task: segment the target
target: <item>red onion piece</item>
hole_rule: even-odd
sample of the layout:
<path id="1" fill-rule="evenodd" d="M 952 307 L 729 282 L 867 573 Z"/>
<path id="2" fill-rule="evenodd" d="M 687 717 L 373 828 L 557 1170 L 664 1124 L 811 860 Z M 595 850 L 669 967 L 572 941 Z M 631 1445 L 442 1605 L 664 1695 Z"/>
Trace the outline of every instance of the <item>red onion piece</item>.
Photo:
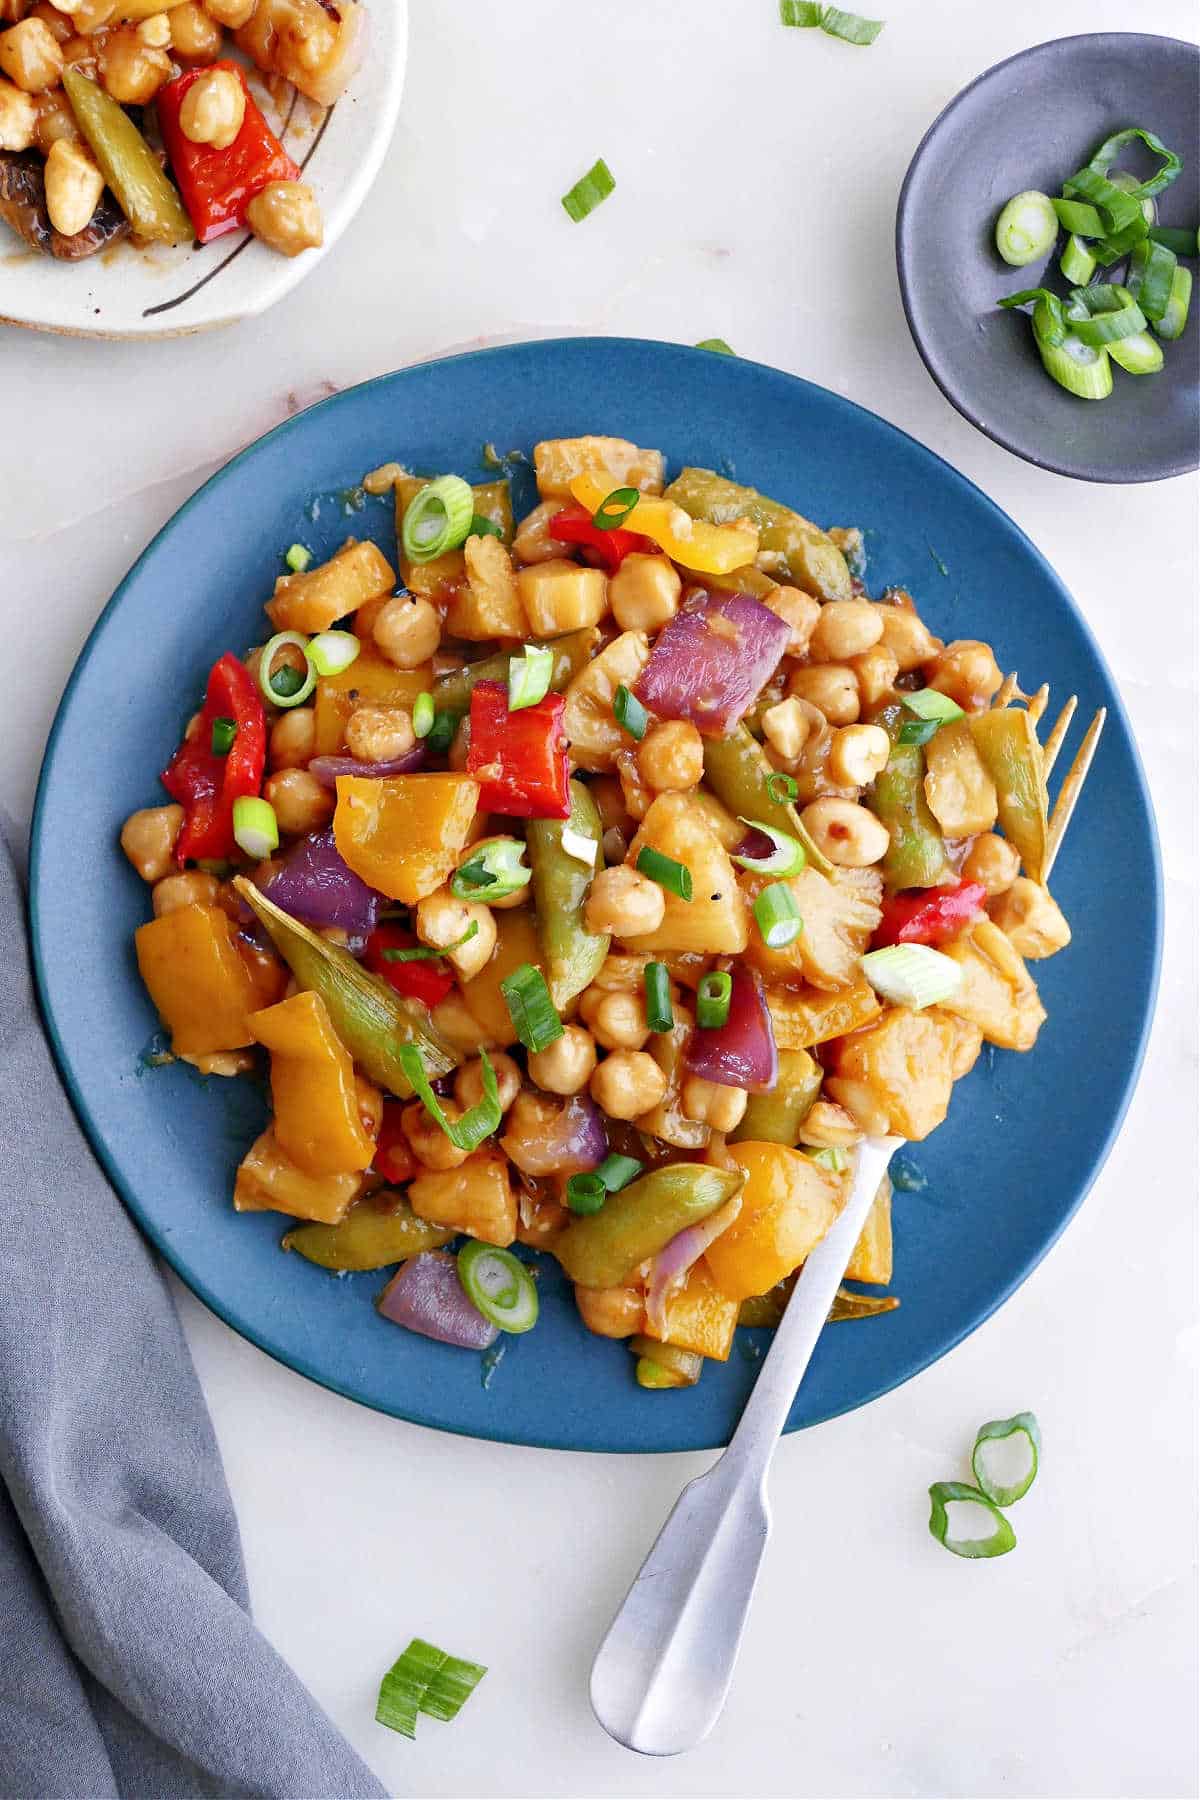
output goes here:
<path id="1" fill-rule="evenodd" d="M 404 1264 L 378 1297 L 376 1305 L 382 1316 L 391 1322 L 441 1342 L 468 1349 L 483 1350 L 491 1346 L 499 1334 L 498 1327 L 479 1312 L 461 1285 L 454 1256 L 442 1251 L 422 1251 Z"/>
<path id="2" fill-rule="evenodd" d="M 661 718 L 690 720 L 702 734 L 719 737 L 727 734 L 746 713 L 774 671 L 791 637 L 789 624 L 752 596 L 692 589 L 679 613 L 664 627 L 634 689 L 643 704 Z"/>
<path id="3" fill-rule="evenodd" d="M 777 848 L 773 840 L 764 832 L 756 827 L 750 827 L 733 850 L 732 855 L 759 860 L 764 860 L 774 854 Z"/>
<path id="4" fill-rule="evenodd" d="M 336 848 L 332 826 L 299 841 L 289 852 L 263 892 L 284 911 L 315 928 L 338 927 L 355 937 L 365 939 L 375 928 L 385 897 L 369 887 L 345 862 Z"/>
<path id="5" fill-rule="evenodd" d="M 379 779 L 412 772 L 422 767 L 426 756 L 426 747 L 423 740 L 399 757 L 381 762 L 369 763 L 346 756 L 330 755 L 315 757 L 308 765 L 309 770 L 326 789 L 335 790 L 337 777 L 349 776 Z"/>
<path id="6" fill-rule="evenodd" d="M 603 1161 L 609 1147 L 601 1112 L 587 1095 L 575 1095 L 563 1100 L 528 1090 L 520 1095 L 507 1116 L 507 1129 L 500 1142 L 510 1159 L 523 1174 L 535 1177 L 556 1174 L 568 1175 L 593 1170 Z"/>
<path id="7" fill-rule="evenodd" d="M 706 1219 L 681 1231 L 652 1260 L 647 1279 L 645 1297 L 646 1320 L 652 1334 L 664 1339 L 667 1331 L 666 1306 L 684 1284 L 691 1269 L 713 1241 L 733 1223 L 741 1209 L 743 1195 L 739 1192 Z"/>
<path id="8" fill-rule="evenodd" d="M 758 973 L 732 967 L 730 1005 L 725 1023 L 718 1027 L 696 1027 L 685 1052 L 685 1063 L 690 1073 L 719 1084 L 741 1088 L 751 1092 L 770 1092 L 778 1079 L 778 1056 L 771 1020 Z"/>

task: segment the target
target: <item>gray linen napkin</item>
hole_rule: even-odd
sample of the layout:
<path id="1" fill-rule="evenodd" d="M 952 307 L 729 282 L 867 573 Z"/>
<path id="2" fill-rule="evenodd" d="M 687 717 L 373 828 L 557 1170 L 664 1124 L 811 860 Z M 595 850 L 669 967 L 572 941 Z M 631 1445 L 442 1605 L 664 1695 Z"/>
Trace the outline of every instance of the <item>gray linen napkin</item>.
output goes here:
<path id="1" fill-rule="evenodd" d="M 176 1796 L 277 1796 L 284 1800 L 346 1800 L 385 1792 L 251 1622 L 237 1527 L 212 1428 L 168 1291 L 158 1267 L 90 1152 L 60 1084 L 37 1014 L 29 965 L 22 896 L 13 861 L 0 831 L 0 1506 L 0 1793 L 10 1800 L 163 1800 Z"/>

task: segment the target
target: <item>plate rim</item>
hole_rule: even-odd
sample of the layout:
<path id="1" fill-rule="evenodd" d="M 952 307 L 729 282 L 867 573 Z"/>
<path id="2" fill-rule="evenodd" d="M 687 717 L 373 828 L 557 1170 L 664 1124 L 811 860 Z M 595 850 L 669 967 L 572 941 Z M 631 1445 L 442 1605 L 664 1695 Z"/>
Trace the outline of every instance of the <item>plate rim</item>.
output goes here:
<path id="1" fill-rule="evenodd" d="M 664 340 L 589 335 L 542 338 L 428 358 L 370 378 L 317 401 L 245 445 L 177 508 L 143 548 L 108 600 L 87 635 L 62 692 L 42 756 L 32 814 L 28 886 L 31 953 L 39 1008 L 62 1083 L 89 1145 L 135 1225 L 184 1286 L 228 1327 L 282 1366 L 367 1409 L 417 1427 L 513 1447 L 595 1454 L 664 1455 L 697 1450 L 693 1441 L 644 1448 L 606 1439 L 575 1446 L 527 1433 L 516 1439 L 501 1429 L 477 1429 L 420 1416 L 401 1404 L 380 1406 L 300 1356 L 285 1355 L 268 1343 L 252 1322 L 232 1312 L 208 1284 L 178 1266 L 169 1239 L 126 1188 L 105 1140 L 94 1124 L 75 1077 L 49 999 L 40 904 L 42 840 L 55 752 L 78 683 L 82 682 L 101 633 L 145 563 L 181 517 L 224 480 L 236 478 L 241 464 L 265 443 L 290 433 L 312 415 L 345 403 L 347 398 L 430 367 L 508 358 L 537 346 L 552 348 L 570 344 L 585 352 L 620 350 L 666 352 L 710 365 L 712 353 Z M 1016 521 L 971 480 L 910 433 L 861 404 L 801 376 L 746 358 L 737 359 L 787 386 L 795 384 L 845 412 L 861 416 L 899 438 L 983 505 L 1034 559 L 1053 584 L 1112 688 L 1113 710 L 1128 740 L 1136 787 L 1145 811 L 1151 848 L 1152 900 L 1151 966 L 1145 1010 L 1110 1124 L 1074 1201 L 1036 1251 L 966 1324 L 949 1336 L 933 1356 L 887 1369 L 877 1383 L 855 1400 L 785 1426 L 785 1434 L 810 1429 L 869 1405 L 935 1366 L 992 1317 L 1030 1277 L 1072 1222 L 1108 1161 L 1138 1085 L 1156 1012 L 1161 976 L 1165 911 L 1161 849 L 1155 810 L 1137 742 L 1118 685 L 1087 620 L 1061 577 Z"/>
<path id="2" fill-rule="evenodd" d="M 1015 53 L 987 67 L 953 95 L 928 126 L 911 157 L 898 196 L 894 234 L 894 251 L 902 306 L 909 334 L 926 370 L 945 399 L 972 426 L 1002 448 L 1048 473 L 1102 485 L 1140 485 L 1185 476 L 1200 468 L 1200 433 L 1192 460 L 1174 460 L 1171 465 L 1131 474 L 1125 471 L 1085 469 L 1059 461 L 1024 446 L 1005 431 L 978 418 L 956 397 L 934 348 L 918 330 L 910 303 L 910 289 L 914 281 L 909 236 L 912 190 L 917 173 L 940 130 L 976 90 L 1007 69 L 1066 45 L 1107 44 L 1171 46 L 1200 60 L 1200 45 L 1162 33 L 1110 31 L 1077 33 L 1048 40 Z"/>

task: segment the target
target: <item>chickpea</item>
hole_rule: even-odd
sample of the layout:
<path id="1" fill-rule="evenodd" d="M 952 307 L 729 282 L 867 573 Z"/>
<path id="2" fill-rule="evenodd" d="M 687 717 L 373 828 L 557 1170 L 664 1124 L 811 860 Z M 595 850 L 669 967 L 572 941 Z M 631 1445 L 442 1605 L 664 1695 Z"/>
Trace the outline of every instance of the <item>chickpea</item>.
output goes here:
<path id="1" fill-rule="evenodd" d="M 50 4 L 50 0 L 38 0 L 38 4 L 31 9 L 24 3 L 22 9 L 26 15 L 41 19 L 60 46 L 65 44 L 72 38 L 78 35 L 74 22 L 61 10 Z M 3 4 L 0 0 L 0 17 L 3 13 Z"/>
<path id="2" fill-rule="evenodd" d="M 549 521 L 565 507 L 562 500 L 550 500 L 541 503 L 523 519 L 514 536 L 512 550 L 514 561 L 527 567 L 543 561 L 559 559 L 563 552 L 563 542 L 551 537 L 548 530 Z"/>
<path id="3" fill-rule="evenodd" d="M 878 610 L 884 626 L 879 643 L 896 658 L 899 672 L 907 674 L 935 655 L 941 646 L 940 641 L 932 636 L 918 616 L 906 607 L 882 603 Z"/>
<path id="4" fill-rule="evenodd" d="M 346 748 L 351 756 L 367 763 L 382 763 L 402 756 L 416 744 L 411 713 L 399 707 L 373 706 L 357 706 L 347 721 L 344 734 Z"/>
<path id="5" fill-rule="evenodd" d="M 217 23 L 231 30 L 238 30 L 249 21 L 255 10 L 259 0 L 203 0 L 204 11 Z"/>
<path id="6" fill-rule="evenodd" d="M 578 1286 L 574 1289 L 577 1306 L 585 1326 L 597 1335 L 618 1339 L 635 1335 L 644 1325 L 644 1298 L 641 1288 L 630 1286 L 594 1289 Z"/>
<path id="7" fill-rule="evenodd" d="M 493 915 L 485 904 L 455 899 L 447 886 L 425 897 L 418 903 L 414 922 L 417 935 L 423 943 L 443 951 L 462 978 L 468 979 L 478 973 L 489 961 L 496 946 L 497 930 Z M 473 926 L 475 930 L 466 943 L 459 943 Z"/>
<path id="8" fill-rule="evenodd" d="M 866 1083 L 848 1078 L 834 1076 L 826 1079 L 822 1092 L 850 1117 L 864 1135 L 887 1136 L 891 1129 L 889 1112 L 874 1089 Z"/>
<path id="9" fill-rule="evenodd" d="M 595 976 L 590 991 L 599 990 L 606 992 L 642 992 L 644 988 L 644 972 L 649 958 L 642 955 L 608 954 Z"/>
<path id="10" fill-rule="evenodd" d="M 856 722 L 859 716 L 860 704 L 858 684 L 853 671 L 842 665 L 826 664 L 817 666 L 796 667 L 788 678 L 788 693 L 815 705 L 831 725 L 847 725 Z"/>
<path id="11" fill-rule="evenodd" d="M 395 666 L 405 669 L 415 669 L 430 659 L 437 648 L 441 634 L 441 623 L 438 613 L 427 599 L 392 598 L 378 612 L 373 629 L 374 640 L 381 653 Z"/>
<path id="12" fill-rule="evenodd" d="M 28 17 L 0 34 L 0 69 L 18 88 L 28 93 L 38 93 L 59 85 L 64 64 L 63 52 L 51 30 L 41 18 Z"/>
<path id="13" fill-rule="evenodd" d="M 668 557 L 658 554 L 648 555 L 633 553 L 626 556 L 609 582 L 608 593 L 611 609 L 622 631 L 631 630 L 656 631 L 668 622 L 677 612 L 682 586 L 681 577 Z"/>
<path id="14" fill-rule="evenodd" d="M 402 1129 L 417 1160 L 428 1169 L 445 1172 L 458 1167 L 466 1160 L 468 1153 L 455 1145 L 428 1112 L 422 1102 L 416 1101 L 404 1107 L 401 1116 Z M 442 1106 L 448 1120 L 455 1123 L 462 1115 L 460 1107 L 456 1103 L 443 1101 Z"/>
<path id="15" fill-rule="evenodd" d="M 18 152 L 28 149 L 34 145 L 41 114 L 40 103 L 34 101 L 31 96 L 7 80 L 0 77 L 0 150 Z"/>
<path id="16" fill-rule="evenodd" d="M 315 711 L 312 707 L 300 706 L 282 712 L 272 726 L 270 736 L 270 759 L 272 770 L 304 767 L 315 753 Z"/>
<path id="17" fill-rule="evenodd" d="M 168 14 L 164 11 L 150 15 L 137 25 L 137 35 L 142 43 L 154 48 L 167 49 L 171 44 L 171 32 Z"/>
<path id="18" fill-rule="evenodd" d="M 175 844 L 183 825 L 184 815 L 182 806 L 173 804 L 135 811 L 125 822 L 120 835 L 120 846 L 143 880 L 155 884 L 173 871 Z"/>
<path id="19" fill-rule="evenodd" d="M 862 707 L 876 706 L 893 688 L 899 673 L 899 664 L 893 652 L 882 642 L 861 656 L 852 659 L 849 665 L 857 679 Z"/>
<path id="20" fill-rule="evenodd" d="M 810 639 L 809 652 L 814 660 L 822 662 L 844 662 L 871 649 L 883 637 L 883 622 L 877 608 L 864 600 L 830 601 L 822 607 Z"/>
<path id="21" fill-rule="evenodd" d="M 306 835 L 319 829 L 328 823 L 334 811 L 335 797 L 306 769 L 288 768 L 268 777 L 263 790 L 264 796 L 273 807 L 281 834 L 297 836 Z"/>
<path id="22" fill-rule="evenodd" d="M 819 1098 L 809 1110 L 800 1128 L 799 1139 L 805 1145 L 821 1148 L 838 1148 L 847 1147 L 860 1141 L 865 1133 L 847 1110 L 837 1103 Z"/>
<path id="23" fill-rule="evenodd" d="M 680 1107 L 685 1117 L 696 1122 L 707 1124 L 715 1130 L 724 1133 L 732 1130 L 740 1123 L 748 1104 L 748 1095 L 742 1089 L 712 1082 L 693 1075 L 685 1077 L 680 1090 Z"/>
<path id="24" fill-rule="evenodd" d="M 36 102 L 36 122 L 34 130 L 34 144 L 47 157 L 53 144 L 60 140 L 82 145 L 84 141 L 63 90 L 58 89 L 40 96 Z M 0 96 L 0 146 L 3 146 L 3 100 Z M 8 84 L 0 83 L 0 88 Z M 23 101 L 29 97 L 22 95 Z"/>
<path id="25" fill-rule="evenodd" d="M 637 754 L 632 747 L 618 749 L 615 755 L 616 770 L 625 808 L 631 820 L 638 822 L 644 819 L 655 797 L 653 790 L 643 782 Z"/>
<path id="26" fill-rule="evenodd" d="M 477 1054 L 481 1047 L 492 1051 L 493 1041 L 486 1029 L 472 1013 L 458 990 L 454 988 L 431 1012 L 431 1021 L 438 1034 L 467 1057 Z"/>
<path id="27" fill-rule="evenodd" d="M 521 1089 L 521 1074 L 517 1064 L 510 1056 L 502 1052 L 489 1052 L 489 1058 L 496 1081 L 501 1112 L 508 1112 Z M 465 1113 L 484 1099 L 481 1060 L 475 1057 L 458 1070 L 455 1080 L 455 1098 Z"/>
<path id="28" fill-rule="evenodd" d="M 696 786 L 703 778 L 704 764 L 703 742 L 695 725 L 686 720 L 668 720 L 653 727 L 641 741 L 636 754 L 638 770 L 642 780 L 648 787 L 659 792 L 686 791 Z"/>
<path id="29" fill-rule="evenodd" d="M 785 585 L 778 587 L 765 598 L 764 604 L 791 627 L 791 637 L 783 653 L 787 657 L 801 657 L 807 654 L 811 638 L 822 609 L 815 597 L 795 587 Z"/>
<path id="30" fill-rule="evenodd" d="M 313 189 L 306 183 L 281 180 L 269 183 L 257 193 L 247 206 L 245 216 L 246 222 L 256 237 L 281 254 L 292 258 L 310 248 L 320 247 L 323 242 L 323 226 L 321 212 Z"/>
<path id="31" fill-rule="evenodd" d="M 545 1091 L 564 1096 L 578 1093 L 587 1085 L 597 1061 L 595 1043 L 590 1033 L 582 1027 L 573 1024 L 566 1027 L 562 1036 L 544 1051 L 528 1054 L 527 1067 L 530 1078 Z"/>
<path id="32" fill-rule="evenodd" d="M 800 755 L 812 729 L 810 718 L 800 700 L 793 697 L 782 701 L 763 712 L 761 719 L 763 733 L 768 743 L 785 762 L 792 762 Z"/>
<path id="33" fill-rule="evenodd" d="M 820 850 L 838 867 L 868 868 L 882 859 L 891 844 L 889 830 L 868 809 L 850 800 L 828 797 L 813 801 L 803 809 L 801 817 L 806 829 Z"/>
<path id="34" fill-rule="evenodd" d="M 1071 942 L 1071 932 L 1067 920 L 1048 891 L 1025 876 L 1020 876 L 988 907 L 991 917 L 1022 958 L 1039 959 L 1053 955 Z"/>
<path id="35" fill-rule="evenodd" d="M 152 891 L 153 917 L 158 918 L 189 905 L 216 906 L 219 900 L 220 884 L 214 876 L 197 870 L 168 875 L 156 882 Z"/>
<path id="36" fill-rule="evenodd" d="M 100 72 L 103 85 L 111 97 L 123 105 L 143 105 L 150 101 L 174 73 L 171 58 L 165 51 L 144 45 L 133 28 L 122 28 L 106 40 L 100 54 Z"/>
<path id="37" fill-rule="evenodd" d="M 600 1044 L 608 1050 L 640 1050 L 650 1035 L 646 1012 L 644 993 L 624 991 L 607 992 L 593 988 L 585 991 L 580 1001 L 580 1013 Z"/>
<path id="38" fill-rule="evenodd" d="M 891 745 L 887 732 L 878 725 L 854 724 L 840 729 L 834 733 L 829 760 L 829 773 L 840 786 L 862 788 L 886 767 L 890 755 Z"/>
<path id="39" fill-rule="evenodd" d="M 994 833 L 985 833 L 975 838 L 963 863 L 962 876 L 964 880 L 980 883 L 986 888 L 988 897 L 993 898 L 1006 892 L 1017 879 L 1020 866 L 1019 854 L 1008 840 Z"/>
<path id="40" fill-rule="evenodd" d="M 66 139 L 58 139 L 51 145 L 44 171 L 46 206 L 52 226 L 64 236 L 73 236 L 88 225 L 100 201 L 104 187 L 104 179 L 89 149 Z"/>
<path id="41" fill-rule="evenodd" d="M 55 11 L 69 17 L 75 33 L 86 36 L 94 32 L 110 18 L 116 9 L 115 0 L 55 0 Z"/>
<path id="42" fill-rule="evenodd" d="M 662 923 L 665 911 L 664 892 L 658 885 L 632 868 L 623 865 L 600 872 L 592 881 L 584 909 L 585 923 L 588 931 L 599 934 L 609 932 L 622 940 L 655 931 Z"/>
<path id="43" fill-rule="evenodd" d="M 169 9 L 172 47 L 179 59 L 188 63 L 201 64 L 212 62 L 220 55 L 223 45 L 223 33 L 220 25 L 194 0 L 185 0 L 184 4 Z"/>
<path id="44" fill-rule="evenodd" d="M 935 658 L 932 671 L 927 677 L 929 686 L 947 695 L 968 711 L 982 711 L 1002 685 L 1003 677 L 990 646 L 977 640 L 958 640 L 946 646 Z"/>
<path id="45" fill-rule="evenodd" d="M 667 1078 L 652 1057 L 642 1050 L 617 1049 L 604 1059 L 594 1071 L 589 1083 L 589 1092 L 596 1104 L 613 1119 L 634 1120 L 662 1102 L 667 1090 Z"/>
<path id="46" fill-rule="evenodd" d="M 214 68 L 203 71 L 188 87 L 180 107 L 179 122 L 183 135 L 196 144 L 209 144 L 218 149 L 227 149 L 239 135 L 245 118 L 245 91 L 240 80 L 228 69 Z"/>
<path id="47" fill-rule="evenodd" d="M 88 37 L 76 34 L 63 43 L 62 49 L 65 66 L 81 66 L 91 79 L 98 78 L 97 61 L 100 45 Z"/>

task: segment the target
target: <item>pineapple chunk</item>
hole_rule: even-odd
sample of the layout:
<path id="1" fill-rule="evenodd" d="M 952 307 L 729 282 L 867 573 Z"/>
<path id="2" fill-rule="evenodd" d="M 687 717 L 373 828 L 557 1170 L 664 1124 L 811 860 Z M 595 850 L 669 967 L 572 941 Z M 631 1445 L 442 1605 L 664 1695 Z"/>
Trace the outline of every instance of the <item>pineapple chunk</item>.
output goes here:
<path id="1" fill-rule="evenodd" d="M 495 638 L 522 638 L 526 631 L 525 616 L 518 593 L 510 552 L 501 540 L 491 535 L 470 536 L 463 547 L 467 585 L 456 589 L 445 616 L 445 630 L 448 635 L 470 641 L 489 641 Z"/>
<path id="2" fill-rule="evenodd" d="M 837 1042 L 832 1056 L 837 1076 L 864 1083 L 887 1113 L 891 1130 L 906 1138 L 918 1140 L 927 1136 L 945 1119 L 953 1083 L 952 1064 L 956 1035 L 949 1021 L 933 1013 L 918 1012 L 903 1008 L 888 1008 L 878 1022 Z"/>
<path id="3" fill-rule="evenodd" d="M 460 1167 L 447 1171 L 423 1170 L 410 1184 L 407 1197 L 415 1215 L 432 1223 L 447 1226 L 502 1248 L 514 1242 L 517 1226 L 517 1203 L 509 1177 L 508 1158 L 495 1146 L 474 1151 Z"/>
<path id="4" fill-rule="evenodd" d="M 875 1019 L 882 1010 L 881 1001 L 864 977 L 851 986 L 832 993 L 812 988 L 796 990 L 769 988 L 765 992 L 777 1047 L 781 1050 L 800 1050 L 856 1030 Z"/>
<path id="5" fill-rule="evenodd" d="M 885 1172 L 845 1272 L 845 1278 L 871 1284 L 885 1286 L 891 1282 L 893 1273 L 893 1243 L 891 1219 L 892 1188 L 890 1180 Z"/>
<path id="6" fill-rule="evenodd" d="M 585 436 L 543 441 L 534 447 L 534 463 L 538 489 L 542 499 L 561 498 L 569 505 L 572 501 L 570 482 L 580 474 L 591 474 L 607 483 L 610 489 L 631 485 L 646 494 L 662 494 L 665 472 L 664 457 L 661 451 L 641 449 L 629 441 L 611 437 Z"/>
<path id="7" fill-rule="evenodd" d="M 362 1188 L 362 1176 L 355 1172 L 313 1175 L 300 1170 L 280 1148 L 272 1125 L 261 1134 L 244 1157 L 236 1173 L 233 1200 L 236 1211 L 272 1210 L 298 1218 L 330 1224 L 339 1223 Z"/>
<path id="8" fill-rule="evenodd" d="M 789 946 L 774 950 L 767 947 L 758 933 L 754 933 L 747 957 L 768 983 L 805 981 L 823 990 L 839 990 L 854 985 L 859 978 L 859 961 L 881 916 L 882 879 L 874 869 L 836 869 L 831 879 L 809 865 L 787 883 L 797 900 L 805 928 Z M 771 876 L 747 875 L 744 886 L 752 899 L 773 881 Z"/>
<path id="9" fill-rule="evenodd" d="M 305 572 L 281 577 L 276 581 L 273 599 L 264 607 L 276 631 L 294 630 L 307 633 L 322 632 L 372 599 L 390 594 L 396 583 L 395 571 L 374 543 L 351 540 L 327 562 Z"/>
<path id="10" fill-rule="evenodd" d="M 750 938 L 745 904 L 728 855 L 685 793 L 665 793 L 654 800 L 630 848 L 628 863 L 634 867 L 642 848 L 651 847 L 690 870 L 694 894 L 690 903 L 664 889 L 664 920 L 655 932 L 638 935 L 638 951 L 698 951 L 713 954 L 739 954 L 746 949 Z"/>
<path id="11" fill-rule="evenodd" d="M 574 678 L 566 690 L 563 726 L 576 766 L 592 773 L 612 771 L 617 752 L 630 742 L 613 715 L 613 701 L 618 685 L 633 687 L 651 654 L 645 632 L 628 631 L 616 638 Z"/>
<path id="12" fill-rule="evenodd" d="M 1046 1015 L 1035 984 L 1021 958 L 1001 929 L 989 919 L 978 921 L 971 931 L 942 946 L 942 952 L 960 964 L 964 976 L 954 996 L 942 1003 L 942 1010 L 979 1027 L 985 1039 L 999 1047 L 1027 1051 L 1033 1046 Z"/>
<path id="13" fill-rule="evenodd" d="M 961 719 L 942 726 L 926 746 L 925 798 L 944 835 L 950 838 L 968 837 L 992 830 L 998 815 L 997 790 L 980 756 L 967 720 Z"/>
<path id="14" fill-rule="evenodd" d="M 1071 932 L 1067 920 L 1048 891 L 1025 876 L 1019 876 L 1008 890 L 993 899 L 989 904 L 989 916 L 1003 932 L 1020 956 L 1031 959 L 1044 959 L 1070 944 Z"/>
<path id="15" fill-rule="evenodd" d="M 531 631 L 540 637 L 552 637 L 597 624 L 607 610 L 607 580 L 602 570 L 582 567 L 566 559 L 553 559 L 521 569 L 516 576 L 517 592 Z"/>

